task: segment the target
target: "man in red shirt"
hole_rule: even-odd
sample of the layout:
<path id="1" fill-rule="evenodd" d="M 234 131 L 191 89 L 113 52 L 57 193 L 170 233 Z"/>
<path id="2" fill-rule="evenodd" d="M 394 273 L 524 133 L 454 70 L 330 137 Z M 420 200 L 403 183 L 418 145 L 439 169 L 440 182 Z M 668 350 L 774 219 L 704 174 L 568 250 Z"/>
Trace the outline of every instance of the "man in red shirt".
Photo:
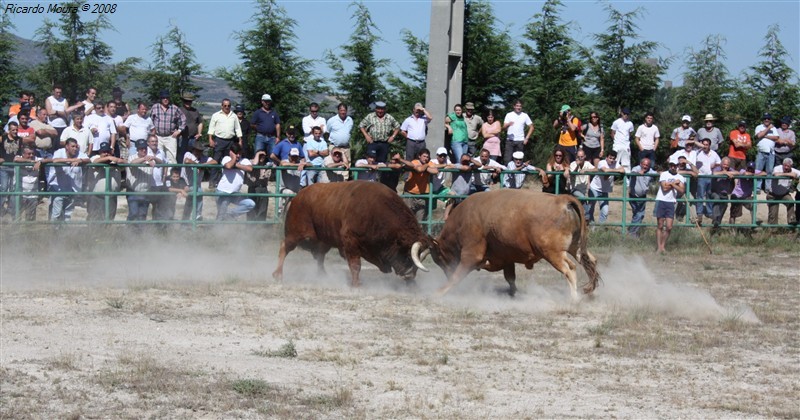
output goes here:
<path id="1" fill-rule="evenodd" d="M 730 144 L 729 148 L 728 157 L 730 160 L 731 166 L 734 170 L 739 171 L 745 169 L 746 163 L 746 153 L 752 146 L 751 136 L 747 132 L 747 123 L 744 121 L 739 121 L 737 128 L 731 131 L 729 135 Z"/>
<path id="2" fill-rule="evenodd" d="M 34 128 L 29 125 L 30 120 L 29 113 L 29 107 L 24 106 L 20 107 L 21 111 L 17 116 L 19 124 L 18 131 L 18 136 L 22 141 L 22 146 L 26 145 L 35 146 L 35 142 L 36 134 Z"/>

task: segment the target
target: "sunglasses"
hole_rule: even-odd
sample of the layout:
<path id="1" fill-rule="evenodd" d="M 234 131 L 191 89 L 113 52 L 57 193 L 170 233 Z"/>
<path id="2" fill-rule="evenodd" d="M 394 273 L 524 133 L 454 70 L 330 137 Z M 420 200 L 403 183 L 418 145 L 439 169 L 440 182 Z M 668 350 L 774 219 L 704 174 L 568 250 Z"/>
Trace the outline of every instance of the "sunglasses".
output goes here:
<path id="1" fill-rule="evenodd" d="M 563 157 L 563 155 L 561 154 L 556 154 L 555 157 Z"/>

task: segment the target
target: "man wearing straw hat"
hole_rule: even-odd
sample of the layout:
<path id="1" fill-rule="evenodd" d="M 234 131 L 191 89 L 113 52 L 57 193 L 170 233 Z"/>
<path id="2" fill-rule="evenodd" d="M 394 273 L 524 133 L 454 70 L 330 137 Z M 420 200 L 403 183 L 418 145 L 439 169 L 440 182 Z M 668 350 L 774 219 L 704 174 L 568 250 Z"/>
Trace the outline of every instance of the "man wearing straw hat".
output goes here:
<path id="1" fill-rule="evenodd" d="M 718 119 L 711 114 L 706 114 L 704 120 L 704 126 L 697 131 L 697 141 L 701 143 L 705 139 L 710 139 L 711 143 L 711 150 L 717 152 L 719 146 L 724 140 L 723 134 L 718 128 L 714 126 L 714 122 Z"/>

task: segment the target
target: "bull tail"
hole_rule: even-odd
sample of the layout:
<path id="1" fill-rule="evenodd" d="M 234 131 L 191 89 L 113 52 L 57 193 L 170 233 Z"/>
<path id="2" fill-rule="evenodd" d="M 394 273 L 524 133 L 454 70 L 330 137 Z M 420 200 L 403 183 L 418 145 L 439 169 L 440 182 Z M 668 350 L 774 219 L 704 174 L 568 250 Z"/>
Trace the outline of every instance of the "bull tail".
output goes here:
<path id="1" fill-rule="evenodd" d="M 577 258 L 590 280 L 583 286 L 583 294 L 590 294 L 595 290 L 602 279 L 597 268 L 597 259 L 587 250 L 588 236 L 588 227 L 586 222 L 582 205 L 577 199 L 572 198 L 569 202 L 571 208 L 577 215 L 580 222 L 580 235 L 578 253 Z"/>

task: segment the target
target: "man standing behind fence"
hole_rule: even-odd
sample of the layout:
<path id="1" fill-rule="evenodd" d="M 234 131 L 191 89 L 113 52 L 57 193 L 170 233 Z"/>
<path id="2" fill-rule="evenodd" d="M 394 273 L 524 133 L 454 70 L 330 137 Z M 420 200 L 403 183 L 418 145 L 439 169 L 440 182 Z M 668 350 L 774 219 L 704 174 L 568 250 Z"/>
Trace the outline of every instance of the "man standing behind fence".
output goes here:
<path id="1" fill-rule="evenodd" d="M 675 212 L 675 205 L 677 201 L 677 195 L 685 193 L 685 184 L 682 176 L 677 173 L 677 164 L 673 162 L 669 162 L 669 170 L 661 173 L 659 179 L 659 187 L 656 198 L 657 238 L 657 253 L 661 253 L 666 252 L 665 245 L 670 235 L 674 220 Z"/>
<path id="2" fill-rule="evenodd" d="M 221 110 L 213 114 L 210 121 L 208 133 L 209 139 L 209 145 L 214 149 L 213 160 L 220 162 L 226 156 L 228 156 L 234 142 L 242 146 L 242 133 L 240 124 L 237 116 L 231 110 L 231 101 L 226 98 L 221 103 Z M 215 188 L 221 178 L 221 170 L 218 168 L 211 169 L 210 188 Z"/>
<path id="3" fill-rule="evenodd" d="M 658 173 L 651 169 L 652 161 L 646 157 L 640 160 L 640 164 L 633 168 L 630 173 L 628 190 L 630 199 L 645 199 L 650 186 L 655 180 L 654 176 Z M 629 235 L 634 238 L 639 238 L 640 226 L 635 226 L 643 221 L 646 209 L 646 201 L 629 201 L 632 213 L 631 225 L 629 228 Z"/>
<path id="4" fill-rule="evenodd" d="M 160 93 L 160 102 L 151 107 L 151 116 L 158 138 L 158 146 L 165 154 L 169 163 L 178 163 L 177 154 L 178 138 L 186 126 L 186 116 L 178 107 L 170 103 L 170 93 L 163 89 Z"/>

